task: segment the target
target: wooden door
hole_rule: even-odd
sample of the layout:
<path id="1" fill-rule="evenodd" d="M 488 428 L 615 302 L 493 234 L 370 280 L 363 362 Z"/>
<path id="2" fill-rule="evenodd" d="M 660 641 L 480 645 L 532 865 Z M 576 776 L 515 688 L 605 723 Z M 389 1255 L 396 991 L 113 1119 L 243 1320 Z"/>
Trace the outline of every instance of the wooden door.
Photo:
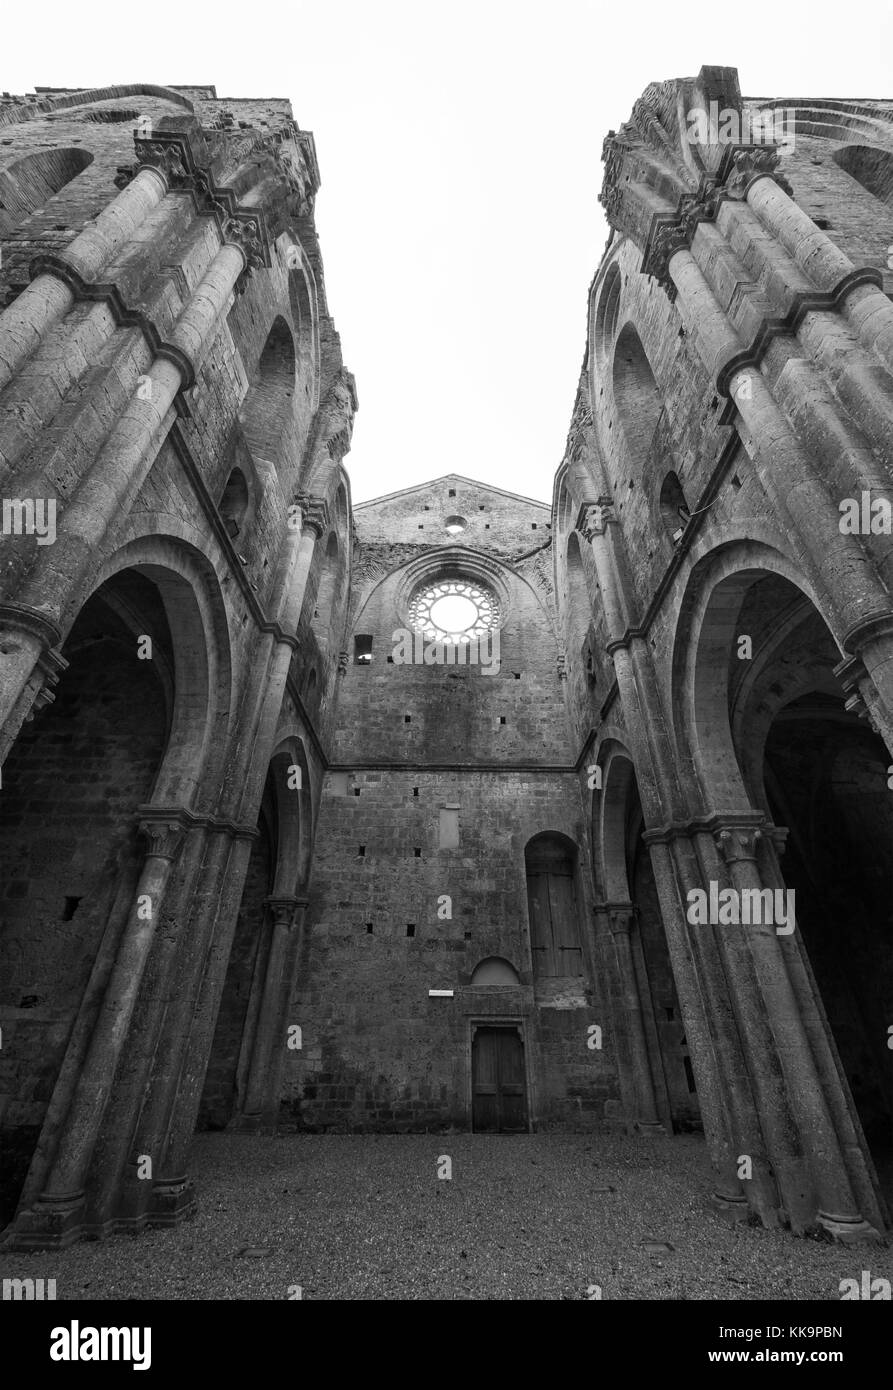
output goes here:
<path id="1" fill-rule="evenodd" d="M 573 871 L 559 866 L 527 870 L 527 881 L 532 960 L 535 977 L 564 976 L 579 976 L 583 974 L 582 951 L 579 937 L 578 916 Z"/>
<path id="2" fill-rule="evenodd" d="M 517 1133 L 527 1132 L 526 1095 L 523 1043 L 517 1031 L 512 1028 L 485 1027 L 475 1030 L 472 1048 L 473 1131 L 480 1132 Z"/>

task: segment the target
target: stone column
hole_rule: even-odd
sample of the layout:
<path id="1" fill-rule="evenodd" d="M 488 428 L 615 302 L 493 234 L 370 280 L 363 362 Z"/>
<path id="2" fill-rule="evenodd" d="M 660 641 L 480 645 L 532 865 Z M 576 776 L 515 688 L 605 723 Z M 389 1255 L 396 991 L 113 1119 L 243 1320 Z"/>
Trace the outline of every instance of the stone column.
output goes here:
<path id="1" fill-rule="evenodd" d="M 845 650 L 861 658 L 879 693 L 886 741 L 893 747 L 893 609 L 889 592 L 872 566 L 867 550 L 858 537 L 840 534 L 840 511 L 830 495 L 825 480 L 800 443 L 760 372 L 750 365 L 733 370 L 727 384 L 753 445 L 752 456 L 756 474 L 780 521 L 788 531 L 796 558 L 817 592 L 827 594 L 835 605 L 839 631 Z M 673 253 L 668 266 L 687 322 L 691 325 L 697 350 L 714 381 L 742 348 L 691 253 L 683 249 Z"/>
<path id="2" fill-rule="evenodd" d="M 813 1186 L 820 1200 L 816 1220 L 833 1234 L 846 1239 L 875 1234 L 858 1209 L 830 1112 L 779 944 L 774 925 L 753 924 L 746 926 L 720 926 L 720 932 L 745 932 L 757 982 L 771 1031 L 773 1049 L 779 1058 L 786 1089 L 786 1097 L 807 1153 Z M 756 863 L 756 848 L 761 832 L 753 825 L 725 815 L 716 818 L 715 836 L 739 899 L 746 889 L 760 893 L 764 886 Z M 760 1038 L 753 1038 L 752 1058 L 766 1051 L 765 1032 L 760 1028 Z M 761 1022 L 754 1017 L 744 1020 L 752 1028 Z"/>
<path id="3" fill-rule="evenodd" d="M 854 264 L 778 184 L 770 175 L 756 175 L 746 186 L 746 200 L 764 226 L 775 236 L 819 290 L 829 292 L 857 271 Z M 893 375 L 893 307 L 880 285 L 867 283 L 864 271 L 858 282 L 845 290 L 841 305 L 842 311 L 864 344 L 873 351 L 889 372 Z"/>
<path id="4" fill-rule="evenodd" d="M 7 679 L 7 657 L 14 665 L 24 634 L 38 654 L 30 674 L 0 728 L 0 766 L 4 762 L 24 723 L 30 720 L 43 707 L 55 699 L 54 688 L 68 664 L 56 649 L 61 645 L 61 634 L 58 627 L 27 606 L 13 603 L 0 604 L 0 670 L 3 680 Z"/>
<path id="5" fill-rule="evenodd" d="M 278 1059 L 286 1045 L 284 1012 L 287 1008 L 291 990 L 286 968 L 291 940 L 299 932 L 307 902 L 306 898 L 286 897 L 271 897 L 266 900 L 266 906 L 271 918 L 272 932 L 264 979 L 260 1010 L 248 1072 L 245 1096 L 239 1128 L 259 1129 L 267 1113 L 275 1109 L 277 1098 L 273 1093 L 274 1083 L 281 1071 Z"/>
<path id="6" fill-rule="evenodd" d="M 88 1168 L 135 1007 L 174 858 L 178 855 L 190 813 L 178 809 L 150 808 L 144 812 L 139 828 L 149 841 L 133 904 L 101 1005 L 44 1190 L 30 1212 L 23 1214 L 22 1225 L 30 1232 L 43 1230 L 48 1243 L 66 1243 L 66 1236 L 80 1225 Z"/>
<path id="7" fill-rule="evenodd" d="M 631 933 L 635 917 L 635 909 L 631 903 L 607 903 L 596 907 L 596 911 L 607 914 L 608 927 L 613 940 L 633 1063 L 633 1072 L 636 1096 L 636 1128 L 646 1135 L 665 1134 L 665 1127 L 659 1118 L 644 1018 L 632 950 Z"/>
<path id="8" fill-rule="evenodd" d="M 83 280 L 92 281 L 167 193 L 167 181 L 160 170 L 147 166 L 141 168 L 129 186 L 107 205 L 92 224 L 88 224 L 60 256 L 59 260 Z M 0 391 L 37 347 L 50 328 L 69 311 L 76 297 L 67 279 L 59 272 L 47 271 L 38 275 L 0 315 Z"/>
<path id="9" fill-rule="evenodd" d="M 35 560 L 18 599 L 18 604 L 58 623 L 79 587 L 84 585 L 109 525 L 123 513 L 140 489 L 154 461 L 169 426 L 168 413 L 176 395 L 193 370 L 247 261 L 242 248 L 224 243 L 176 324 L 166 356 L 157 357 L 148 374 L 149 385 L 133 395 L 122 417 L 109 436 L 95 464 L 62 514 L 53 546 L 35 547 Z M 0 688 L 0 727 L 4 727 L 43 652 L 43 643 L 30 624 L 20 628 L 15 650 L 4 655 Z"/>
<path id="10" fill-rule="evenodd" d="M 713 1197 L 721 1208 L 741 1217 L 746 1214 L 749 1200 L 767 1226 L 777 1226 L 779 1201 L 768 1164 L 749 1077 L 739 1038 L 727 982 L 714 937 L 690 928 L 686 916 L 687 892 L 702 885 L 701 869 L 691 840 L 681 826 L 645 830 L 643 837 L 650 851 L 666 936 L 697 1083 L 702 1123 L 719 1183 Z M 738 1171 L 738 1160 L 743 1153 L 753 1156 L 755 1175 L 745 1193 Z"/>

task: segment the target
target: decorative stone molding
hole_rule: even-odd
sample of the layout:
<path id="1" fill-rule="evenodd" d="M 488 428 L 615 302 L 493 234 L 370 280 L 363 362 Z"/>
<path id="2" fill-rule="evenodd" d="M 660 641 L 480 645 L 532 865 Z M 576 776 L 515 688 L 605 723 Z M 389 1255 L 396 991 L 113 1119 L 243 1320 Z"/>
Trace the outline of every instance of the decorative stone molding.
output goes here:
<path id="1" fill-rule="evenodd" d="M 185 832 L 201 829 L 206 829 L 218 833 L 224 833 L 234 839 L 256 839 L 259 833 L 256 825 L 234 821 L 224 817 L 196 814 L 184 807 L 167 807 L 145 804 L 138 807 L 139 829 L 146 834 L 150 834 L 149 830 L 143 828 L 157 821 L 159 824 L 174 823 Z"/>

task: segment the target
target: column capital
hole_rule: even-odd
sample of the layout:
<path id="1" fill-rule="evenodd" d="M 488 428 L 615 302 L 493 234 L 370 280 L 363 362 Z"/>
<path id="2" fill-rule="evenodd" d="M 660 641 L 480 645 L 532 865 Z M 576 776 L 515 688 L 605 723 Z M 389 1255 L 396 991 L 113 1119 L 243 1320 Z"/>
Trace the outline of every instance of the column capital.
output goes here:
<path id="1" fill-rule="evenodd" d="M 591 542 L 594 536 L 604 534 L 608 523 L 616 520 L 611 497 L 603 496 L 593 501 L 586 501 L 581 504 L 575 525 L 575 529 L 581 533 L 587 541 Z"/>
<path id="2" fill-rule="evenodd" d="M 300 493 L 295 496 L 295 501 L 301 511 L 302 523 L 302 530 L 313 531 L 318 539 L 322 537 L 328 529 L 330 522 L 330 513 L 328 504 L 323 496 Z"/>
<path id="3" fill-rule="evenodd" d="M 294 926 L 298 918 L 306 907 L 308 901 L 306 897 L 288 896 L 269 896 L 264 899 L 264 906 L 271 916 L 274 926 L 283 926 L 289 930 Z"/>
<path id="4" fill-rule="evenodd" d="M 756 824 L 729 824 L 714 830 L 714 837 L 717 845 L 728 865 L 756 860 L 757 846 L 763 834 L 762 828 Z"/>
<path id="5" fill-rule="evenodd" d="M 145 806 L 138 808 L 139 819 L 137 831 L 149 841 L 147 855 L 172 861 L 176 858 L 181 848 L 186 832 L 201 821 L 184 808 Z"/>
<path id="6" fill-rule="evenodd" d="M 726 191 L 734 198 L 745 198 L 750 188 L 758 179 L 767 177 L 773 179 L 786 194 L 792 197 L 793 191 L 791 185 L 779 169 L 780 157 L 780 150 L 777 145 L 755 146 L 749 145 L 735 149 L 724 180 Z"/>

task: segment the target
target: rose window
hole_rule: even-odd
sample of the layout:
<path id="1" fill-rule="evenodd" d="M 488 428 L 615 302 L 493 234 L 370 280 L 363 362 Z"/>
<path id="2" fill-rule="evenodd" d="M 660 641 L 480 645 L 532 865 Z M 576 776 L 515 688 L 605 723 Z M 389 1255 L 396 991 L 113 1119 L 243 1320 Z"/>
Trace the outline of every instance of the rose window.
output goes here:
<path id="1" fill-rule="evenodd" d="M 499 625 L 499 604 L 494 594 L 480 584 L 456 579 L 440 581 L 420 589 L 411 600 L 409 610 L 411 625 L 429 641 L 457 643 L 466 643 L 479 638 Z"/>

